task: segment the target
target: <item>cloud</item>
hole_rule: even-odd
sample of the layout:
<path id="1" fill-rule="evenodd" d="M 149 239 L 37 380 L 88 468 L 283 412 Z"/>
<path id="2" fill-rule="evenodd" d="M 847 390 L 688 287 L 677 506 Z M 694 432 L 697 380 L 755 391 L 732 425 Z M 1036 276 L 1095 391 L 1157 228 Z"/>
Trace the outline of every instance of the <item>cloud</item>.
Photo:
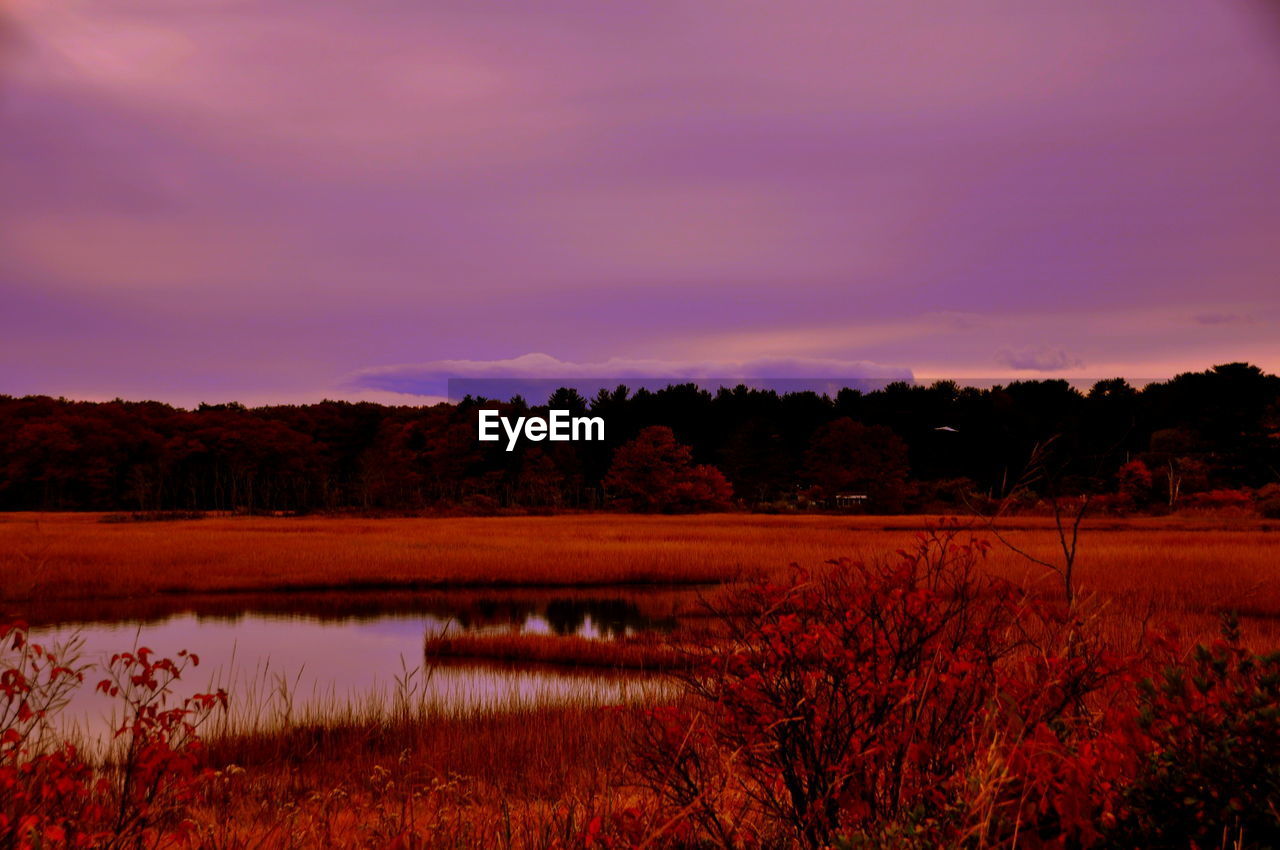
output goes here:
<path id="1" fill-rule="evenodd" d="M 787 8 L 747 0 L 660 0 L 642 5 L 569 0 L 532 4 L 306 2 L 302 0 L 0 0 L 0 143 L 0 392 L 92 393 L 180 399 L 298 397 L 355 375 L 351 392 L 382 384 L 443 395 L 446 379 L 423 366 L 449 364 L 448 374 L 525 365 L 494 359 L 555 345 L 547 373 L 740 373 L 819 373 L 820 359 L 759 362 L 761 357 L 832 358 L 837 374 L 871 372 L 863 363 L 911 364 L 918 374 L 986 376 L 998 348 L 1034 368 L 1055 363 L 1020 348 L 1068 338 L 1073 353 L 1104 374 L 1158 375 L 1245 357 L 1278 369 L 1274 270 L 1280 262 L 1280 170 L 1273 168 L 1280 113 L 1273 39 L 1234 4 L 1137 0 L 1130 4 L 1013 4 L 1003 0 L 869 5 L 827 0 Z M 659 351 L 660 363 L 624 358 Z"/>
<path id="2" fill-rule="evenodd" d="M 1080 359 L 1061 349 L 1040 346 L 1015 349 L 1003 349 L 997 353 L 996 358 L 1001 364 L 1016 370 L 1051 372 L 1080 368 L 1084 365 Z"/>
<path id="3" fill-rule="evenodd" d="M 348 377 L 349 387 L 418 395 L 457 395 L 457 385 L 494 388 L 486 395 L 499 398 L 522 386 L 538 389 L 564 384 L 582 388 L 610 387 L 624 381 L 634 386 L 655 380 L 659 383 L 731 380 L 756 385 L 780 385 L 793 388 L 814 388 L 817 392 L 841 386 L 880 386 L 895 380 L 913 381 L 913 372 L 908 368 L 857 360 L 774 357 L 737 361 L 713 360 L 675 360 L 612 358 L 597 362 L 566 361 L 541 353 L 531 353 L 512 358 L 491 360 L 443 360 L 362 369 Z"/>

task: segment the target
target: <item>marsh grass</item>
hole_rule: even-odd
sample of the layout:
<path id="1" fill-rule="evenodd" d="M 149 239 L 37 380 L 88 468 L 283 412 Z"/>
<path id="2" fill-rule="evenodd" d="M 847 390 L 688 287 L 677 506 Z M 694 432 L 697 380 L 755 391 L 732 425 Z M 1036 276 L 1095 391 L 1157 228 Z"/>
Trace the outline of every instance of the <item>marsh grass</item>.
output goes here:
<path id="1" fill-rule="evenodd" d="M 198 825 L 199 846 L 285 848 L 398 846 L 534 848 L 581 846 L 591 822 L 652 801 L 619 779 L 628 775 L 627 725 L 633 716 L 609 702 L 583 695 L 555 703 L 511 696 L 464 708 L 427 701 L 424 686 L 434 671 L 429 667 L 406 671 L 390 692 L 374 698 L 313 704 L 300 713 L 276 710 L 233 719 L 205 735 L 205 762 L 215 769 L 211 793 L 190 813 Z M 655 684 L 635 686 L 630 697 L 643 706 L 669 697 L 669 687 Z M 269 699 L 286 706 L 294 702 L 284 681 Z"/>
<path id="2" fill-rule="evenodd" d="M 426 658 L 442 660 L 457 659 L 531 663 L 584 668 L 648 671 L 672 669 L 685 662 L 684 656 L 672 648 L 668 642 L 657 636 L 627 637 L 611 640 L 601 640 L 578 637 L 519 633 L 493 636 L 461 635 L 429 638 L 424 645 Z"/>
<path id="3" fill-rule="evenodd" d="M 630 712 L 608 708 L 670 701 L 660 679 L 629 678 L 620 671 L 662 665 L 661 649 L 647 639 L 595 640 L 538 635 L 438 636 L 426 645 L 424 667 L 409 661 L 395 683 L 363 696 L 301 700 L 296 680 L 262 668 L 231 699 L 231 709 L 201 729 L 214 784 L 191 811 L 200 847 L 221 848 L 385 847 L 407 834 L 416 837 L 402 847 L 583 847 L 594 822 L 611 822 L 653 809 L 653 795 L 626 783 Z M 706 516 L 688 517 L 577 516 L 480 519 L 363 519 L 213 518 L 191 522 L 102 524 L 92 515 L 0 515 L 0 582 L 8 609 L 49 611 L 140 607 L 158 616 L 178 605 L 243 604 L 232 593 L 275 594 L 284 606 L 344 609 L 352 588 L 387 588 L 412 600 L 460 587 L 464 594 L 514 586 L 533 595 L 565 592 L 575 586 L 658 587 L 647 606 L 684 617 L 683 639 L 696 639 L 697 585 L 786 571 L 790 562 L 814 566 L 834 557 L 874 559 L 909 545 L 923 518 Z M 1109 640 L 1119 647 L 1148 628 L 1172 623 L 1189 641 L 1215 635 L 1219 610 L 1240 611 L 1251 645 L 1280 647 L 1280 536 L 1271 524 L 1246 519 L 1176 518 L 1087 522 L 1078 567 L 1079 584 Z M 600 682 L 632 681 L 633 691 L 584 691 L 552 700 L 497 693 L 488 702 L 463 706 L 429 699 L 427 685 L 447 658 L 591 667 Z M 996 549 L 982 568 L 1052 594 L 1055 579 L 1007 550 Z M 1050 520 L 1014 518 L 1001 530 L 1028 551 L 1049 554 L 1057 543 Z"/>
<path id="4" fill-rule="evenodd" d="M 232 694 L 230 706 L 200 725 L 199 766 L 208 772 L 197 798 L 184 807 L 185 846 L 212 848 L 417 847 L 493 847 L 518 848 L 579 846 L 591 821 L 637 805 L 639 798 L 618 779 L 626 775 L 627 704 L 648 705 L 671 696 L 669 686 L 656 680 L 584 674 L 584 681 L 625 683 L 625 689 L 581 689 L 565 700 L 561 693 L 499 693 L 483 703 L 455 704 L 436 700 L 428 686 L 438 670 L 432 666 L 405 667 L 386 689 L 356 697 L 307 700 L 297 690 L 297 681 L 259 668 L 256 681 Z M 76 745 L 103 776 L 117 770 L 122 751 L 109 735 L 72 730 L 49 739 Z"/>
<path id="5" fill-rule="evenodd" d="M 628 593 L 652 588 L 651 609 L 662 614 L 697 615 L 696 593 L 679 593 L 678 587 L 701 586 L 785 570 L 792 561 L 811 568 L 834 557 L 875 558 L 904 546 L 931 518 L 897 517 L 710 515 L 687 516 L 575 515 L 544 517 L 367 519 L 223 517 L 191 522 L 102 524 L 94 514 L 0 514 L 0 593 L 8 607 L 56 619 L 56 606 L 126 607 L 178 608 L 200 595 L 202 608 L 231 593 L 255 593 L 263 605 L 345 606 L 359 589 L 425 596 L 450 590 L 528 592 L 606 587 Z M 1170 622 L 1191 636 L 1212 637 L 1219 611 L 1240 612 L 1254 640 L 1280 646 L 1280 524 L 1240 517 L 1177 517 L 1086 520 L 1076 572 L 1080 593 L 1103 599 L 1121 627 Z M 1027 552 L 1052 558 L 1057 541 L 1050 518 L 1015 517 L 1000 521 L 1003 535 Z M 985 566 L 995 574 L 1053 592 L 1053 575 L 1014 553 L 997 546 Z"/>

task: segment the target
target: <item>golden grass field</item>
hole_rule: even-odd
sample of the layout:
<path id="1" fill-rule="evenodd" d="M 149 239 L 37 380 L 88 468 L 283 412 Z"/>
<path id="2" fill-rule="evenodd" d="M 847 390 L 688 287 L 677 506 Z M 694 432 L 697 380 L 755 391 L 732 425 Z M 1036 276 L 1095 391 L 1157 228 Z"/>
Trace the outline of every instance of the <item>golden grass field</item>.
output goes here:
<path id="1" fill-rule="evenodd" d="M 195 846 L 271 848 L 395 847 L 470 848 L 561 848 L 586 846 L 582 838 L 593 818 L 608 817 L 630 807 L 654 808 L 654 794 L 617 781 L 628 773 L 625 717 L 591 706 L 512 707 L 498 712 L 331 717 L 264 734 L 213 736 L 208 740 L 208 762 L 235 767 L 218 770 L 214 782 L 219 791 L 188 812 L 197 827 Z M 407 831 L 419 835 L 419 840 L 397 845 L 394 837 Z"/>
<path id="2" fill-rule="evenodd" d="M 67 619 L 156 613 L 184 605 L 237 608 L 248 592 L 256 605 L 275 596 L 291 612 L 335 610 L 382 594 L 390 605 L 408 596 L 431 598 L 452 586 L 517 594 L 571 593 L 576 585 L 612 585 L 663 615 L 693 612 L 697 593 L 661 585 L 701 585 L 838 558 L 891 558 L 928 521 L 922 517 L 776 516 L 728 515 L 662 517 L 619 515 L 481 518 L 209 518 L 197 521 L 103 524 L 98 515 L 0 514 L 0 609 L 19 613 L 53 605 Z M 512 705 L 478 711 L 398 710 L 395 704 L 335 705 L 312 716 L 252 728 L 235 723 L 207 731 L 207 763 L 216 767 L 215 789 L 188 813 L 196 827 L 195 846 L 280 848 L 405 846 L 393 838 L 406 832 L 424 837 L 413 846 L 531 848 L 585 846 L 582 836 L 593 821 L 628 809 L 655 810 L 653 794 L 628 782 L 625 717 L 592 704 Z M 1144 625 L 1176 624 L 1190 640 L 1214 636 L 1218 611 L 1240 612 L 1248 643 L 1260 648 L 1280 647 L 1280 530 L 1275 523 L 1243 518 L 1169 517 L 1085 522 L 1077 567 L 1079 588 L 1103 607 L 1105 627 L 1127 641 Z M 428 657 L 650 669 L 670 663 L 661 647 L 639 640 L 602 643 L 537 635 L 486 637 L 453 636 L 428 643 Z M 1001 531 L 1012 543 L 1050 561 L 1060 558 L 1051 520 L 1020 517 L 1001 522 Z M 1040 567 L 995 542 L 986 565 L 993 572 L 1058 594 L 1060 585 Z M 254 712 L 254 706 L 233 706 L 233 712 Z"/>
<path id="3" fill-rule="evenodd" d="M 813 566 L 838 557 L 860 559 L 890 556 L 930 520 L 919 517 L 781 516 L 744 515 L 644 516 L 610 514 L 482 518 L 275 518 L 229 517 L 187 521 L 105 524 L 94 514 L 0 514 L 0 600 L 19 609 L 32 600 L 156 599 L 159 594 L 202 594 L 334 590 L 425 590 L 452 587 L 553 587 L 716 583 L 750 574 L 785 569 L 790 562 Z M 1191 636 L 1213 634 L 1216 612 L 1233 609 L 1242 615 L 1254 640 L 1280 645 L 1280 524 L 1245 518 L 1167 517 L 1087 520 L 1083 527 L 1077 571 L 1079 589 L 1103 602 L 1123 621 L 1176 622 Z M 1057 537 L 1048 518 L 1018 517 L 1000 521 L 1002 532 L 1012 543 L 1048 561 L 1059 561 Z M 997 543 L 987 562 L 993 572 L 1021 582 L 1042 582 L 1047 592 L 1056 591 L 1055 577 Z"/>

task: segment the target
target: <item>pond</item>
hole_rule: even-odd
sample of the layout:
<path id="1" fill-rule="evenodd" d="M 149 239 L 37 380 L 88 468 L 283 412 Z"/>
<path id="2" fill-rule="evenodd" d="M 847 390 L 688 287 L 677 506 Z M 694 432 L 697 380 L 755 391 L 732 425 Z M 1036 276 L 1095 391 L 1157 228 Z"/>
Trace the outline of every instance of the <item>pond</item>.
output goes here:
<path id="1" fill-rule="evenodd" d="M 199 666 L 188 670 L 173 690 L 178 697 L 224 687 L 232 699 L 231 722 L 237 726 L 258 726 L 390 706 L 401 692 L 438 709 L 460 711 L 562 702 L 616 704 L 641 698 L 662 686 L 653 676 L 595 669 L 460 662 L 424 664 L 424 640 L 441 635 L 541 634 L 606 641 L 644 632 L 672 631 L 695 602 L 695 591 L 536 591 L 520 593 L 444 592 L 425 594 L 316 594 L 158 599 L 79 606 L 69 602 L 28 612 L 32 640 L 49 646 L 77 640 L 82 661 L 95 664 L 58 724 L 93 742 L 118 725 L 116 702 L 92 690 L 111 654 L 146 646 L 158 655 L 174 657 L 182 649 L 199 655 Z"/>

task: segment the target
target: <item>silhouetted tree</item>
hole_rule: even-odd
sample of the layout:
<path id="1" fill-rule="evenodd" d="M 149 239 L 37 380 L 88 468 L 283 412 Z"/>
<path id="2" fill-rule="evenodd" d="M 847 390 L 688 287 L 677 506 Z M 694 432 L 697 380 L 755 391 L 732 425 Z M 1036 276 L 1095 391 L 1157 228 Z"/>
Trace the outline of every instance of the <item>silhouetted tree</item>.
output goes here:
<path id="1" fill-rule="evenodd" d="M 854 492 L 867 495 L 877 508 L 898 509 L 905 495 L 908 469 L 906 444 L 887 427 L 876 425 L 868 426 L 845 417 L 821 427 L 815 433 L 805 457 L 804 477 L 819 498 L 831 498 L 843 492 Z"/>
<path id="2" fill-rule="evenodd" d="M 651 426 L 665 426 L 689 452 L 688 468 L 715 463 L 748 507 L 795 498 L 799 486 L 811 487 L 815 496 L 856 489 L 876 496 L 875 510 L 948 505 L 955 497 L 1000 500 L 1016 486 L 1034 448 L 1054 437 L 1055 480 L 1065 494 L 1079 495 L 1128 489 L 1137 507 L 1141 501 L 1119 470 L 1136 459 L 1151 471 L 1154 509 L 1205 490 L 1261 489 L 1280 481 L 1280 379 L 1246 363 L 1230 363 L 1136 388 L 1117 378 L 1100 381 L 1083 394 L 1062 380 L 1022 381 L 985 390 L 944 381 L 923 387 L 899 381 L 874 392 L 849 388 L 827 395 L 736 386 L 711 393 L 690 383 L 633 392 L 624 386 L 599 392 L 588 401 L 567 387 L 533 410 L 524 400 L 465 399 L 456 405 L 394 406 L 336 401 L 252 408 L 230 402 L 185 410 L 154 402 L 77 402 L 40 396 L 0 397 L 0 510 L 309 510 L 351 507 L 405 509 L 461 504 L 597 507 L 617 449 Z M 476 441 L 476 410 L 483 404 L 514 415 L 536 415 L 551 407 L 604 417 L 606 441 L 506 445 Z M 857 469 L 879 453 L 893 458 L 886 471 Z M 838 455 L 858 440 L 869 441 L 859 460 Z M 1021 491 L 1033 502 L 1048 495 L 1042 481 Z M 700 489 L 719 490 L 717 479 L 707 473 Z"/>
<path id="3" fill-rule="evenodd" d="M 630 510 L 645 512 L 663 512 L 725 509 L 732 500 L 732 489 L 722 474 L 710 465 L 693 465 L 691 449 L 677 442 L 671 429 L 663 426 L 645 428 L 634 440 L 618 448 L 605 482 L 615 504 Z"/>

